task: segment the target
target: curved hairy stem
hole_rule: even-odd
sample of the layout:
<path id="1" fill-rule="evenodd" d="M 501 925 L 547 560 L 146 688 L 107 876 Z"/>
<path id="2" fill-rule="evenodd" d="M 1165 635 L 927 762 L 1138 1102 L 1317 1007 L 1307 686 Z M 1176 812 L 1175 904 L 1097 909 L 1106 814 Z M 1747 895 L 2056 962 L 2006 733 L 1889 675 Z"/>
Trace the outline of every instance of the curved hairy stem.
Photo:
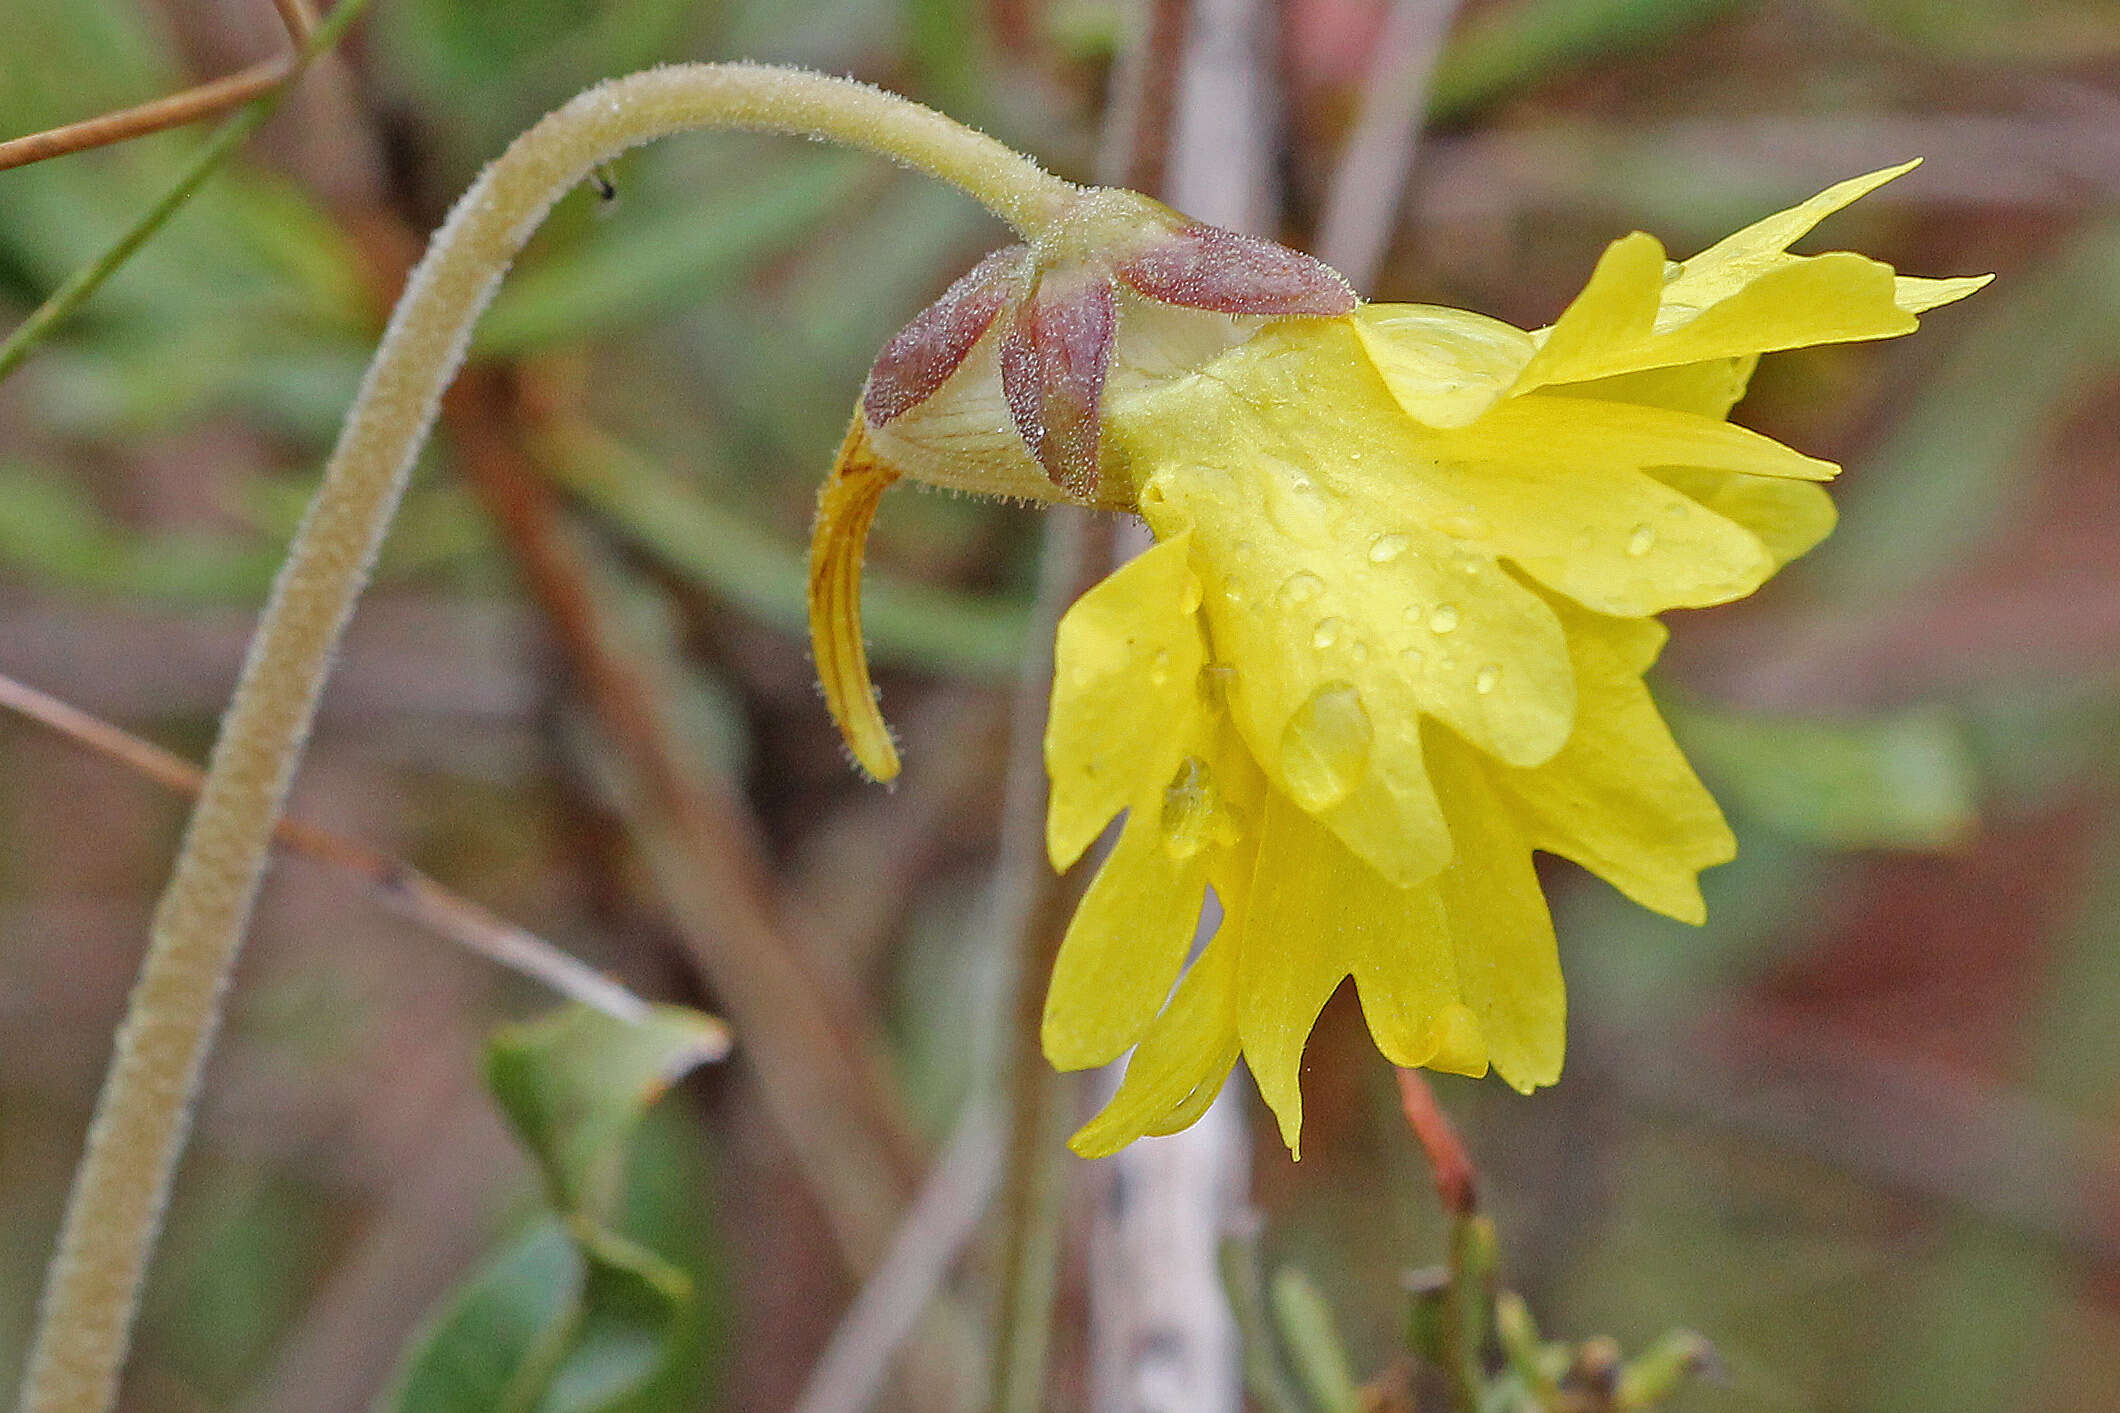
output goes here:
<path id="1" fill-rule="evenodd" d="M 738 128 L 815 136 L 878 152 L 959 186 L 1028 235 L 1050 223 L 1075 190 L 1009 149 L 918 105 L 855 82 L 757 65 L 690 65 L 648 71 L 588 90 L 523 135 L 469 188 L 433 241 L 399 301 L 261 620 L 211 759 L 210 772 L 152 926 L 150 942 L 69 1201 L 23 1385 L 22 1413 L 102 1413 L 113 1403 L 139 1291 L 235 956 L 253 904 L 277 817 L 332 657 L 445 389 L 503 272 L 557 199 L 625 149 L 677 131 Z"/>

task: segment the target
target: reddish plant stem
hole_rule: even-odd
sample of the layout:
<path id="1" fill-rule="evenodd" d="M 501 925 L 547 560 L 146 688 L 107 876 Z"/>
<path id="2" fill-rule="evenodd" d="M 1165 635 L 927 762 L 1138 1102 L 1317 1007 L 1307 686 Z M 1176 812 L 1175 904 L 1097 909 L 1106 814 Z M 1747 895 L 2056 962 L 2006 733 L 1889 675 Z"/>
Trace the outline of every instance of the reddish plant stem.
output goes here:
<path id="1" fill-rule="evenodd" d="M 1460 1219 L 1474 1215 L 1477 1209 L 1477 1171 L 1456 1130 L 1440 1106 L 1429 1084 L 1419 1070 L 1401 1068 L 1396 1071 L 1402 1111 L 1431 1162 L 1435 1187 L 1445 1211 Z"/>

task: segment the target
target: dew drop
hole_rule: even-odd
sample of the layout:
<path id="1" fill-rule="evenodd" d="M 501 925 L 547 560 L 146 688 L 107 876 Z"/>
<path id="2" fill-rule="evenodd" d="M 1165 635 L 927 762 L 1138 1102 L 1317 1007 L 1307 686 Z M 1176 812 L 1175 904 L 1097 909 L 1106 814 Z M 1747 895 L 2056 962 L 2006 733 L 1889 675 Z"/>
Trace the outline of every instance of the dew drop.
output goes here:
<path id="1" fill-rule="evenodd" d="M 1420 650 L 1409 648 L 1399 653 L 1399 661 L 1404 670 L 1411 674 L 1419 674 L 1425 667 L 1425 656 Z"/>
<path id="2" fill-rule="evenodd" d="M 1308 571 L 1298 571 L 1283 582 L 1278 592 L 1279 601 L 1285 607 L 1297 607 L 1315 600 L 1324 592 L 1325 582 L 1317 575 Z"/>
<path id="3" fill-rule="evenodd" d="M 1626 544 L 1626 554 L 1635 557 L 1645 556 L 1654 547 L 1656 540 L 1656 533 L 1652 525 L 1642 524 L 1635 527 Z"/>
<path id="4" fill-rule="evenodd" d="M 1447 634 L 1452 632 L 1458 627 L 1460 620 L 1459 612 L 1452 604 L 1444 603 L 1436 606 L 1428 616 L 1427 625 L 1432 632 L 1439 634 Z"/>
<path id="5" fill-rule="evenodd" d="M 1348 649 L 1349 656 L 1357 664 L 1365 664 L 1370 656 L 1370 647 L 1359 639 L 1351 643 Z"/>
<path id="6" fill-rule="evenodd" d="M 1403 613 L 1405 620 L 1410 624 L 1420 626 L 1424 624 L 1427 612 L 1417 603 L 1407 605 Z"/>
<path id="7" fill-rule="evenodd" d="M 1198 854 L 1210 841 L 1215 829 L 1216 799 L 1207 764 L 1196 757 L 1187 757 L 1181 764 L 1165 791 L 1160 821 L 1160 833 L 1165 848 L 1174 858 L 1182 861 Z"/>
<path id="8" fill-rule="evenodd" d="M 1328 683 L 1315 690 L 1289 721 L 1282 735 L 1280 764 L 1291 795 L 1298 805 L 1311 812 L 1328 808 L 1350 794 L 1366 769 L 1373 739 L 1373 726 L 1355 687 L 1345 681 Z"/>
<path id="9" fill-rule="evenodd" d="M 1487 538 L 1492 532 L 1492 525 L 1482 516 L 1472 511 L 1447 515 L 1439 518 L 1434 523 L 1436 528 L 1446 534 L 1460 539 L 1475 540 Z"/>
<path id="10" fill-rule="evenodd" d="M 1385 564 L 1397 559 L 1405 553 L 1411 544 L 1410 536 L 1396 532 L 1386 532 L 1378 535 L 1372 540 L 1368 550 L 1368 558 L 1372 563 Z"/>
<path id="11" fill-rule="evenodd" d="M 1491 694 L 1499 684 L 1502 676 L 1502 668 L 1496 664 L 1488 664 L 1479 668 L 1474 679 L 1474 691 L 1481 695 Z"/>
<path id="12" fill-rule="evenodd" d="M 1318 622 L 1313 629 L 1312 640 L 1314 648 L 1322 650 L 1332 647 L 1340 640 L 1345 626 L 1343 620 L 1335 617 L 1328 617 Z"/>
<path id="13" fill-rule="evenodd" d="M 1172 657 L 1169 649 L 1159 647 L 1153 654 L 1148 674 L 1152 686 L 1161 687 L 1167 684 L 1170 678 L 1170 669 Z"/>

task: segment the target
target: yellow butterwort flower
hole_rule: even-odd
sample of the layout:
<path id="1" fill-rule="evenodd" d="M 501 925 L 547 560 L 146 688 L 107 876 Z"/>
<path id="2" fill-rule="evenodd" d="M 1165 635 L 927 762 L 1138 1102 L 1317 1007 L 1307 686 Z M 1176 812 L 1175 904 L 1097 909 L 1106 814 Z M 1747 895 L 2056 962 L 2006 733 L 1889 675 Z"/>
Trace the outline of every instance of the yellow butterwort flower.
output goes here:
<path id="1" fill-rule="evenodd" d="M 1556 325 L 1532 334 L 1463 310 L 1355 303 L 1307 258 L 1164 218 L 1106 263 L 1017 246 L 966 278 L 882 357 L 825 500 L 812 567 L 820 670 L 860 760 L 882 776 L 897 768 L 860 668 L 853 596 L 868 511 L 895 475 L 1138 510 L 1159 543 L 1079 600 L 1061 624 L 1047 751 L 1052 862 L 1066 868 L 1122 813 L 1125 822 L 1064 940 L 1045 1009 L 1044 1049 L 1060 1068 L 1098 1066 L 1134 1050 L 1119 1094 L 1072 1142 L 1085 1155 L 1186 1126 L 1208 1105 L 1241 1054 L 1294 1150 L 1301 1120 L 1299 1060 L 1319 1010 L 1350 975 L 1376 1045 L 1394 1064 L 1500 1076 L 1526 1092 L 1560 1074 L 1566 1000 L 1533 851 L 1571 857 L 1653 911 L 1701 922 L 1698 871 L 1732 857 L 1731 832 L 1671 739 L 1641 679 L 1666 637 L 1654 614 L 1740 598 L 1829 532 L 1835 512 L 1819 485 L 1838 469 L 1726 422 L 1761 352 L 1910 333 L 1920 312 L 1972 293 L 1985 279 L 1914 280 L 1860 255 L 1786 253 L 1819 220 L 1904 170 L 1853 179 L 1678 264 L 1647 234 L 1615 241 Z M 1222 920 L 1196 957 L 1192 942 L 1210 889 Z"/>

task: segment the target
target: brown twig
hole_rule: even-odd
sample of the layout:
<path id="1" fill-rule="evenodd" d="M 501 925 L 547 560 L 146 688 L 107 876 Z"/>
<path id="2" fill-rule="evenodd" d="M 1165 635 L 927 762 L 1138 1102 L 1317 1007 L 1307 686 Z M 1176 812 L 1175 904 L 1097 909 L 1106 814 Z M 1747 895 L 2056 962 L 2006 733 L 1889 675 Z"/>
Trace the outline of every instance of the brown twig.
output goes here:
<path id="1" fill-rule="evenodd" d="M 317 21 L 313 9 L 307 0 L 272 0 L 293 44 L 298 48 L 307 42 Z"/>
<path id="2" fill-rule="evenodd" d="M 1477 1172 L 1472 1160 L 1424 1076 L 1418 1070 L 1402 1068 L 1396 1071 L 1403 1113 L 1430 1160 L 1436 1190 L 1446 1212 L 1462 1219 L 1474 1215 L 1477 1209 Z"/>
<path id="3" fill-rule="evenodd" d="M 366 844 L 295 817 L 281 817 L 273 837 L 285 849 L 354 876 L 389 907 L 438 934 L 500 964 L 536 978 L 563 995 L 628 1021 L 646 1015 L 648 1005 L 633 993 L 544 940 L 452 892 L 404 862 Z M 0 706 L 46 726 L 95 753 L 181 794 L 197 795 L 205 773 L 185 759 L 21 682 L 0 674 Z"/>
<path id="4" fill-rule="evenodd" d="M 588 567 L 564 531 L 555 492 L 523 455 L 508 429 L 520 419 L 514 388 L 497 372 L 473 369 L 461 376 L 444 401 L 443 415 L 465 474 L 496 520 L 534 598 L 544 612 L 616 757 L 630 820 L 693 959 L 738 1028 L 769 1111 L 822 1205 L 850 1269 L 865 1274 L 882 1262 L 922 1164 L 865 1014 L 821 978 L 787 930 L 775 902 L 772 872 L 747 811 L 730 783 L 701 769 L 679 745 L 646 668 L 613 645 L 621 639 L 597 595 Z"/>
<path id="5" fill-rule="evenodd" d="M 295 56 L 283 56 L 257 63 L 241 71 L 132 108 L 0 142 L 0 170 L 23 166 L 50 158 L 112 144 L 228 112 L 278 87 L 297 69 Z"/>

